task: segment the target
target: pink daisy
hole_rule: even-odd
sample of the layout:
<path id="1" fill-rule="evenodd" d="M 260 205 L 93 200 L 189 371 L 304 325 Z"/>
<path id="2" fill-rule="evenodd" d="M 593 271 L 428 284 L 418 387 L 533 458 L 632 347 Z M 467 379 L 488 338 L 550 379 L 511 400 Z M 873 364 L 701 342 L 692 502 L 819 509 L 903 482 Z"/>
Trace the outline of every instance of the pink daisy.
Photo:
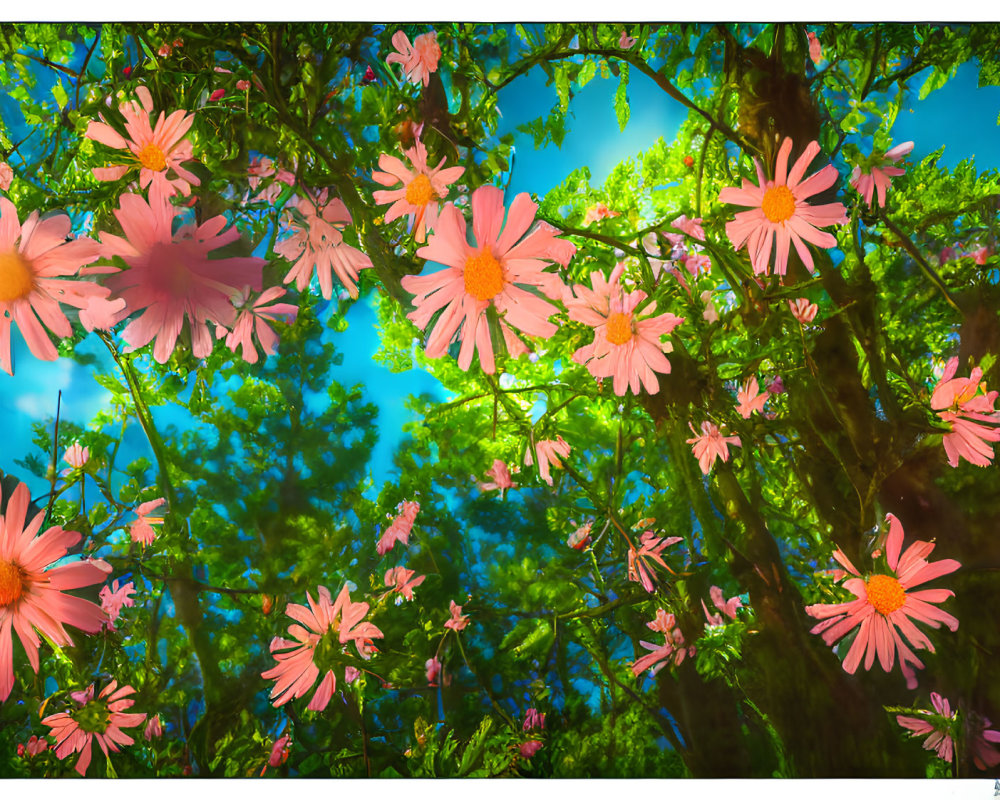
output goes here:
<path id="1" fill-rule="evenodd" d="M 802 181 L 803 176 L 809 164 L 820 151 L 819 143 L 811 141 L 788 172 L 788 159 L 794 143 L 786 136 L 777 155 L 774 180 L 766 180 L 760 161 L 754 160 L 758 178 L 758 186 L 744 178 L 741 188 L 724 188 L 719 195 L 720 202 L 753 207 L 750 211 L 737 212 L 735 220 L 726 224 L 726 233 L 736 251 L 746 244 L 755 274 L 768 273 L 773 242 L 776 248 L 774 274 L 785 275 L 790 245 L 794 245 L 801 259 L 810 272 L 814 271 L 814 262 L 806 242 L 825 248 L 834 248 L 838 242 L 834 236 L 817 228 L 847 223 L 846 210 L 840 202 L 814 206 L 805 203 L 806 199 L 830 188 L 836 182 L 838 174 L 832 163 Z"/>
<path id="2" fill-rule="evenodd" d="M 948 700 L 933 691 L 930 696 L 935 712 L 919 710 L 920 717 L 897 715 L 896 720 L 899 725 L 911 731 L 913 736 L 927 736 L 923 749 L 936 751 L 937 756 L 948 762 L 952 762 L 954 744 L 951 732 L 953 724 L 957 718 L 957 710 L 953 714 Z"/>
<path id="3" fill-rule="evenodd" d="M 226 346 L 235 353 L 242 347 L 244 361 L 254 365 L 260 357 L 253 343 L 253 333 L 267 356 L 276 354 L 279 338 L 269 323 L 281 318 L 290 325 L 297 318 L 298 306 L 286 303 L 271 303 L 286 294 L 285 290 L 279 287 L 271 287 L 258 296 L 251 305 L 243 307 L 238 316 L 232 330 L 226 337 Z"/>
<path id="4" fill-rule="evenodd" d="M 943 375 L 935 387 L 931 399 L 931 407 L 938 412 L 938 417 L 951 426 L 951 432 L 943 435 L 943 444 L 951 467 L 958 467 L 960 457 L 979 467 L 990 466 L 995 454 L 989 442 L 1000 442 L 1000 427 L 989 427 L 980 423 L 984 422 L 1000 426 L 1000 413 L 993 409 L 999 393 L 995 391 L 987 391 L 985 383 L 981 382 L 982 370 L 979 366 L 972 370 L 969 378 L 954 378 L 958 365 L 958 357 L 953 357 L 947 364 Z"/>
<path id="5" fill-rule="evenodd" d="M 864 165 L 856 166 L 853 171 L 850 183 L 862 196 L 867 204 L 872 208 L 873 192 L 877 191 L 877 204 L 883 208 L 885 204 L 886 191 L 891 183 L 890 178 L 903 175 L 905 171 L 902 167 L 890 166 L 907 155 L 913 150 L 914 142 L 910 141 L 901 144 L 891 149 L 882 157 L 877 157 L 873 154 Z"/>
<path id="6" fill-rule="evenodd" d="M 323 189 L 317 196 L 297 196 L 289 203 L 284 222 L 286 228 L 292 232 L 291 236 L 275 246 L 274 252 L 295 263 L 284 279 L 284 284 L 294 280 L 299 292 L 307 290 L 315 269 L 324 299 L 331 299 L 333 271 L 353 299 L 358 297 L 357 279 L 360 270 L 373 267 L 369 257 L 356 248 L 345 243 L 342 231 L 353 220 L 343 201 L 338 198 L 327 201 L 328 189 Z M 292 212 L 293 208 L 298 218 Z"/>
<path id="7" fill-rule="evenodd" d="M 384 585 L 391 588 L 389 593 L 396 592 L 408 601 L 413 601 L 413 590 L 421 584 L 426 579 L 426 575 L 415 577 L 415 571 L 398 566 L 386 571 L 384 578 Z M 397 598 L 397 603 L 399 603 L 401 598 Z"/>
<path id="8" fill-rule="evenodd" d="M 430 32 L 417 36 L 411 44 L 405 33 L 400 29 L 393 36 L 391 41 L 397 52 L 390 54 L 386 59 L 386 64 L 401 63 L 406 79 L 415 84 L 421 83 L 426 87 L 429 83 L 429 76 L 437 70 L 439 60 L 441 56 L 441 50 L 436 38 L 436 32 Z"/>
<path id="9" fill-rule="evenodd" d="M 139 195 L 125 194 L 120 197 L 120 207 L 114 211 L 126 238 L 104 232 L 99 234 L 107 256 L 120 256 L 130 268 L 107 278 L 105 282 L 127 304 L 119 319 L 145 309 L 145 313 L 130 322 L 121 334 L 132 350 L 143 347 L 155 338 L 153 357 L 161 364 L 166 363 L 174 350 L 186 317 L 190 328 L 192 353 L 198 358 L 208 357 L 212 350 L 213 340 L 208 325 L 209 320 L 227 327 L 232 325 L 236 316 L 231 297 L 247 284 L 260 291 L 264 259 L 252 257 L 209 258 L 209 252 L 238 240 L 241 236 L 235 226 L 223 232 L 227 220 L 221 214 L 199 225 L 187 224 L 174 233 L 172 228 L 176 211 L 169 201 L 152 193 L 149 204 Z"/>
<path id="10" fill-rule="evenodd" d="M 77 560 L 55 567 L 49 567 L 64 558 L 69 549 L 80 542 L 82 534 L 53 526 L 38 536 L 45 514 L 41 511 L 26 525 L 30 496 L 27 485 L 19 483 L 9 497 L 4 515 L 0 515 L 0 703 L 8 699 L 14 684 L 12 630 L 17 633 L 35 674 L 39 669 L 39 640 L 36 630 L 57 646 L 69 646 L 73 643 L 63 625 L 67 623 L 88 633 L 99 633 L 106 618 L 103 610 L 94 603 L 62 592 L 104 582 L 112 567 L 102 560 Z"/>
<path id="11" fill-rule="evenodd" d="M 459 166 L 444 168 L 446 157 L 434 168 L 428 167 L 426 147 L 418 139 L 412 148 L 402 151 L 413 168 L 409 168 L 398 158 L 385 154 L 379 156 L 379 165 L 383 171 L 374 171 L 372 177 L 375 182 L 388 187 L 401 183 L 401 187 L 390 190 L 378 190 L 373 193 L 374 200 L 378 205 L 392 204 L 385 214 L 385 222 L 388 223 L 404 215 L 409 215 L 415 241 L 421 243 L 426 242 L 426 229 L 435 227 L 438 218 L 439 202 L 447 197 L 449 185 L 457 180 L 464 172 L 466 168 Z"/>
<path id="12" fill-rule="evenodd" d="M 690 421 L 689 426 L 694 434 L 694 438 L 686 440 L 688 444 L 693 444 L 693 454 L 698 460 L 703 474 L 708 475 L 716 458 L 721 458 L 725 463 L 729 458 L 728 445 L 742 446 L 738 436 L 723 436 L 716 425 L 708 421 L 704 421 L 701 425 L 702 432 L 699 436 Z"/>
<path id="13" fill-rule="evenodd" d="M 555 274 L 542 272 L 551 260 L 566 266 L 575 251 L 575 245 L 557 238 L 557 230 L 542 221 L 529 234 L 538 207 L 525 192 L 516 196 L 504 221 L 504 193 L 494 186 L 481 186 L 471 196 L 475 245 L 468 244 L 466 221 L 452 203 L 446 204 L 427 245 L 416 252 L 419 257 L 445 265 L 445 269 L 421 276 L 409 275 L 402 279 L 402 287 L 414 295 L 415 310 L 407 316 L 424 331 L 437 313 L 441 312 L 426 344 L 427 357 L 440 358 L 456 336 L 462 343 L 457 364 L 467 371 L 477 348 L 484 373 L 495 373 L 494 353 L 487 311 L 491 306 L 500 314 L 500 327 L 512 356 L 528 350 L 510 330 L 511 326 L 531 336 L 551 337 L 558 327 L 547 319 L 559 309 L 524 287 L 534 287 L 554 298 L 559 296 L 564 285 Z"/>
<path id="14" fill-rule="evenodd" d="M 101 692 L 98 697 L 94 698 L 94 683 L 85 691 L 72 693 L 71 697 L 79 704 L 80 708 L 48 716 L 41 722 L 51 728 L 50 735 L 56 739 L 55 753 L 58 758 L 63 759 L 75 752 L 81 753 L 74 768 L 81 776 L 85 776 L 92 757 L 92 741 L 96 740 L 107 758 L 111 752 L 120 752 L 120 745 L 134 744 L 134 740 L 122 730 L 140 725 L 146 718 L 146 713 L 123 713 L 136 702 L 126 697 L 136 691 L 130 686 L 118 687 L 116 680 L 112 680 Z"/>
<path id="15" fill-rule="evenodd" d="M 517 484 L 512 480 L 511 473 L 505 462 L 499 459 L 495 459 L 492 466 L 485 474 L 492 481 L 479 483 L 479 489 L 484 492 L 495 490 L 500 490 L 502 499 L 507 489 L 517 488 Z"/>
<path id="16" fill-rule="evenodd" d="M 59 357 L 56 349 L 45 332 L 46 327 L 61 339 L 72 336 L 72 326 L 59 304 L 65 304 L 81 309 L 80 320 L 88 330 L 113 324 L 108 312 L 122 306 L 106 303 L 110 290 L 93 282 L 67 279 L 87 272 L 81 268 L 97 259 L 100 254 L 99 244 L 87 237 L 69 241 L 71 222 L 66 214 L 56 214 L 40 219 L 39 211 L 33 211 L 21 226 L 17 210 L 8 198 L 0 198 L 0 368 L 13 376 L 10 341 L 10 326 L 16 322 L 32 354 L 41 359 L 52 361 Z M 92 308 L 91 317 L 85 312 Z"/>
<path id="17" fill-rule="evenodd" d="M 262 674 L 263 678 L 276 681 L 270 696 L 276 708 L 291 700 L 303 696 L 312 688 L 323 669 L 325 673 L 307 708 L 316 711 L 324 711 L 337 687 L 333 667 L 342 664 L 349 658 L 347 644 L 353 641 L 359 655 L 366 660 L 374 650 L 371 639 L 383 637 L 383 633 L 370 622 L 362 622 L 369 609 L 368 602 L 352 603 L 346 584 L 333 604 L 328 590 L 321 585 L 318 589 L 318 603 L 307 593 L 308 607 L 297 604 L 288 604 L 286 614 L 298 622 L 287 629 L 295 641 L 275 637 L 270 644 L 270 650 L 277 662 L 276 666 Z"/>
<path id="18" fill-rule="evenodd" d="M 444 623 L 444 628 L 453 630 L 457 632 L 463 630 L 467 627 L 469 620 L 468 616 L 461 615 L 462 606 L 458 605 L 452 600 L 450 603 L 450 619 Z"/>
<path id="19" fill-rule="evenodd" d="M 152 544 L 156 537 L 156 533 L 152 527 L 153 524 L 159 525 L 163 523 L 164 517 L 159 516 L 155 517 L 149 516 L 153 511 L 166 503 L 165 498 L 158 498 L 141 504 L 136 510 L 137 519 L 130 524 L 130 536 L 132 540 L 145 546 Z"/>
<path id="20" fill-rule="evenodd" d="M 560 436 L 555 440 L 542 440 L 537 442 L 534 449 L 538 464 L 539 475 L 549 486 L 553 486 L 553 479 L 550 473 L 550 466 L 559 468 L 563 467 L 560 457 L 567 458 L 571 450 L 570 445 Z M 525 465 L 530 466 L 534 464 L 530 444 L 525 453 Z"/>
<path id="21" fill-rule="evenodd" d="M 975 712 L 965 714 L 966 722 L 966 741 L 975 766 L 980 770 L 992 769 L 1000 763 L 1000 750 L 994 747 L 994 743 L 1000 743 L 1000 731 L 990 729 L 991 721 Z"/>
<path id="22" fill-rule="evenodd" d="M 413 526 L 416 516 L 420 509 L 419 503 L 412 501 L 404 501 L 396 508 L 400 512 L 378 541 L 376 548 L 379 555 L 384 555 L 392 549 L 397 541 L 401 542 L 404 546 L 408 545 L 408 538 Z"/>
<path id="23" fill-rule="evenodd" d="M 109 617 L 106 623 L 107 629 L 114 630 L 114 623 L 120 615 L 123 607 L 134 607 L 134 600 L 129 596 L 135 593 L 135 586 L 131 581 L 119 587 L 119 581 L 116 579 L 110 588 L 106 586 L 102 587 L 99 596 L 102 608 Z"/>
<path id="24" fill-rule="evenodd" d="M 161 110 L 154 128 L 150 124 L 150 115 L 154 108 L 151 94 L 146 86 L 138 86 L 135 91 L 140 101 L 120 103 L 119 110 L 125 118 L 125 128 L 130 138 L 125 138 L 104 121 L 90 121 L 85 136 L 115 149 L 130 151 L 134 164 L 92 169 L 94 176 L 100 181 L 120 180 L 130 169 L 139 168 L 139 185 L 144 189 L 151 185 L 167 197 L 179 190 L 186 196 L 190 194 L 190 185 L 200 185 L 198 177 L 182 167 L 182 163 L 193 159 L 191 143 L 184 138 L 194 119 L 194 115 L 178 109 L 165 119 Z M 168 179 L 168 171 L 173 171 L 176 177 Z"/>
<path id="25" fill-rule="evenodd" d="M 807 298 L 796 298 L 798 299 L 788 301 L 791 312 L 793 316 L 800 324 L 805 325 L 811 323 L 815 318 L 819 307 L 815 303 L 811 303 Z"/>
<path id="26" fill-rule="evenodd" d="M 664 353 L 672 350 L 672 344 L 660 340 L 685 320 L 669 312 L 655 316 L 656 301 L 646 304 L 640 313 L 636 309 L 648 296 L 642 291 L 624 292 L 618 281 L 619 270 L 616 268 L 609 283 L 598 270 L 591 274 L 592 290 L 578 284 L 564 293 L 564 303 L 571 319 L 594 327 L 594 341 L 574 352 L 573 361 L 586 365 L 592 375 L 600 379 L 612 377 L 614 394 L 623 396 L 629 388 L 635 394 L 639 393 L 641 384 L 649 394 L 658 393 L 659 384 L 654 372 L 669 374 L 672 368 Z"/>
<path id="27" fill-rule="evenodd" d="M 638 550 L 630 543 L 628 555 L 628 580 L 641 584 L 646 591 L 652 593 L 654 589 L 654 574 L 651 562 L 655 562 L 669 570 L 661 555 L 668 546 L 683 541 L 682 537 L 658 537 L 651 531 L 644 531 L 640 538 L 640 546 Z"/>
<path id="28" fill-rule="evenodd" d="M 745 419 L 749 419 L 753 413 L 763 413 L 763 408 L 769 396 L 767 390 L 758 394 L 758 382 L 756 376 L 751 376 L 737 393 L 737 412 Z"/>
<path id="29" fill-rule="evenodd" d="M 853 674 L 865 656 L 865 670 L 870 669 L 877 655 L 882 670 L 890 672 L 898 648 L 901 668 L 911 689 L 916 687 L 915 673 L 909 664 L 922 669 L 923 664 L 906 645 L 900 632 L 915 649 L 935 650 L 932 643 L 914 624 L 914 619 L 937 629 L 943 623 L 953 631 L 960 625 L 956 618 L 930 604 L 942 602 L 955 594 L 951 590 L 937 589 L 910 591 L 913 587 L 954 571 L 962 565 L 951 559 L 929 563 L 926 558 L 936 546 L 930 542 L 916 541 L 900 556 L 904 533 L 902 524 L 890 513 L 886 518 L 890 528 L 886 544 L 886 565 L 882 571 L 863 576 L 840 550 L 834 551 L 834 557 L 852 576 L 842 584 L 857 597 L 846 603 L 812 605 L 805 608 L 808 614 L 823 621 L 811 629 L 812 633 L 822 633 L 825 644 L 832 645 L 857 627 L 858 632 L 843 662 L 844 671 Z"/>

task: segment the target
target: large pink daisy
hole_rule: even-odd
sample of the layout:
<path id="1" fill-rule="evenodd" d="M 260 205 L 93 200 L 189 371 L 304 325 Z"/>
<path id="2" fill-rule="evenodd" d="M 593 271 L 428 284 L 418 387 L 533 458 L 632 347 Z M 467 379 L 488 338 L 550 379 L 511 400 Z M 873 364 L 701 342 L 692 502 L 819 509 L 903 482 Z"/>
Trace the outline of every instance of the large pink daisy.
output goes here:
<path id="1" fill-rule="evenodd" d="M 33 670 L 37 673 L 39 668 L 39 632 L 56 645 L 69 646 L 73 643 L 63 625 L 68 624 L 90 633 L 99 632 L 107 617 L 97 604 L 62 592 L 104 582 L 112 567 L 102 560 L 76 561 L 49 569 L 50 565 L 65 557 L 69 548 L 81 541 L 81 534 L 54 526 L 37 536 L 45 515 L 41 511 L 25 526 L 30 499 L 28 487 L 19 483 L 9 498 L 5 514 L 0 517 L 0 702 L 6 701 L 14 685 L 12 630 L 17 632 Z"/>
<path id="2" fill-rule="evenodd" d="M 433 31 L 416 36 L 412 44 L 404 31 L 399 30 L 393 36 L 391 41 L 397 52 L 392 53 L 386 57 L 386 64 L 401 63 L 406 79 L 415 84 L 422 84 L 426 87 L 429 83 L 429 76 L 437 70 L 441 54 L 441 50 L 436 38 L 436 32 Z"/>
<path id="3" fill-rule="evenodd" d="M 931 407 L 937 411 L 940 419 L 949 424 L 951 431 L 943 436 L 943 443 L 950 466 L 957 467 L 961 457 L 978 467 L 990 466 L 995 453 L 989 443 L 1000 441 L 1000 428 L 980 424 L 984 422 L 1000 427 L 1000 414 L 993 408 L 999 393 L 995 391 L 987 391 L 985 383 L 981 381 L 983 373 L 980 367 L 973 368 L 969 378 L 955 378 L 959 359 L 954 356 L 947 364 L 943 375 L 935 387 L 931 399 Z"/>
<path id="4" fill-rule="evenodd" d="M 574 295 L 567 291 L 563 298 L 570 318 L 594 327 L 594 341 L 574 352 L 573 360 L 587 366 L 592 375 L 599 378 L 613 377 L 613 389 L 616 395 L 623 396 L 629 388 L 635 394 L 639 393 L 641 384 L 649 394 L 656 394 L 660 387 L 654 372 L 670 374 L 671 366 L 664 353 L 672 350 L 671 344 L 660 340 L 685 320 L 669 312 L 655 316 L 656 302 L 649 303 L 639 313 L 635 310 L 648 296 L 642 291 L 624 292 L 618 281 L 616 271 L 609 284 L 598 270 L 591 274 L 592 290 L 578 284 L 573 287 Z"/>
<path id="5" fill-rule="evenodd" d="M 39 211 L 33 211 L 21 226 L 17 210 L 10 200 L 0 197 L 0 367 L 12 376 L 10 326 L 16 322 L 32 354 L 43 360 L 56 360 L 59 354 L 45 332 L 45 326 L 61 339 L 72 335 L 72 326 L 60 306 L 60 302 L 81 309 L 81 322 L 90 330 L 112 324 L 112 311 L 120 307 L 107 302 L 110 290 L 90 281 L 67 279 L 78 274 L 83 266 L 97 259 L 100 253 L 99 245 L 88 237 L 68 241 L 71 225 L 68 215 L 59 214 L 39 219 Z"/>
<path id="6" fill-rule="evenodd" d="M 434 168 L 428 167 L 426 147 L 417 139 L 413 148 L 403 151 L 413 169 L 408 168 L 401 159 L 385 154 L 379 156 L 379 165 L 384 172 L 375 170 L 372 175 L 373 180 L 384 186 L 393 186 L 401 182 L 401 187 L 390 190 L 378 190 L 373 193 L 374 201 L 380 205 L 392 203 L 385 215 L 385 223 L 390 222 L 404 215 L 409 215 L 415 241 L 419 243 L 426 242 L 426 228 L 434 228 L 438 217 L 439 201 L 447 197 L 449 185 L 458 179 L 466 169 L 459 166 L 444 168 L 445 158 Z"/>
<path id="7" fill-rule="evenodd" d="M 277 662 L 276 666 L 262 674 L 263 678 L 276 681 L 270 696 L 276 707 L 308 693 L 323 669 L 325 673 L 307 709 L 321 711 L 326 708 L 337 685 L 333 668 L 351 664 L 346 645 L 353 640 L 360 657 L 367 659 L 374 650 L 371 639 L 383 637 L 383 633 L 370 622 L 361 622 L 369 609 L 368 602 L 352 603 L 347 586 L 343 587 L 335 603 L 331 603 L 331 594 L 321 585 L 318 589 L 318 603 L 307 593 L 308 607 L 297 604 L 288 604 L 286 614 L 301 624 L 292 624 L 288 630 L 294 641 L 275 637 L 269 647 Z"/>
<path id="8" fill-rule="evenodd" d="M 212 352 L 213 338 L 208 325 L 209 321 L 229 327 L 237 315 L 231 299 L 247 284 L 260 291 L 264 259 L 252 257 L 209 258 L 210 252 L 240 239 L 240 233 L 234 226 L 225 231 L 226 219 L 221 214 L 199 225 L 187 224 L 174 233 L 172 227 L 176 210 L 167 199 L 153 192 L 148 203 L 139 195 L 125 194 L 120 197 L 120 208 L 114 211 L 126 238 L 104 232 L 100 235 L 106 254 L 122 257 L 129 268 L 106 279 L 106 284 L 127 303 L 119 320 L 146 308 L 145 313 L 128 324 L 122 334 L 132 350 L 143 347 L 155 338 L 153 357 L 161 364 L 171 358 L 186 317 L 189 323 L 192 353 L 203 359 Z"/>
<path id="9" fill-rule="evenodd" d="M 844 671 L 853 674 L 865 656 L 865 670 L 869 670 L 877 657 L 884 672 L 892 670 L 897 648 L 901 667 L 910 689 L 916 686 L 915 673 L 909 664 L 922 669 L 924 665 L 904 643 L 902 636 L 916 649 L 934 650 L 933 643 L 914 625 L 914 620 L 938 628 L 943 622 L 952 632 L 958 628 L 959 620 L 931 604 L 942 602 L 955 594 L 951 590 L 933 589 L 910 591 L 914 587 L 958 569 L 962 565 L 952 558 L 931 563 L 925 559 L 935 547 L 933 542 L 916 541 L 900 555 L 904 533 L 902 525 L 894 515 L 887 514 L 889 532 L 886 543 L 885 566 L 864 577 L 838 548 L 833 557 L 854 577 L 844 581 L 844 587 L 853 593 L 857 599 L 843 603 L 806 606 L 806 613 L 823 621 L 812 629 L 811 633 L 822 633 L 825 643 L 832 645 L 858 627 L 858 632 L 843 662 Z"/>
<path id="10" fill-rule="evenodd" d="M 130 138 L 125 138 L 104 121 L 90 121 L 85 136 L 115 149 L 128 150 L 136 163 L 111 167 L 93 169 L 94 176 L 101 181 L 118 180 L 131 169 L 139 167 L 139 184 L 143 189 L 152 185 L 167 197 L 179 190 L 185 195 L 190 195 L 190 185 L 200 185 L 199 178 L 181 166 L 183 162 L 192 160 L 192 145 L 184 137 L 195 118 L 183 110 L 176 110 L 167 118 L 161 110 L 154 128 L 150 124 L 150 115 L 154 108 L 151 94 L 146 86 L 137 86 L 136 93 L 140 102 L 125 102 L 118 107 L 125 119 L 125 128 Z M 172 170 L 176 177 L 168 178 L 168 172 Z"/>
<path id="11" fill-rule="evenodd" d="M 525 192 L 515 197 L 505 221 L 503 192 L 494 186 L 481 186 L 471 196 L 475 244 L 468 244 L 466 220 L 451 202 L 440 213 L 437 229 L 417 256 L 446 265 L 443 270 L 420 276 L 409 275 L 402 279 L 402 287 L 415 295 L 415 310 L 407 316 L 421 329 L 426 329 L 435 315 L 441 312 L 427 341 L 426 352 L 430 358 L 442 357 L 455 337 L 462 342 L 458 364 L 467 371 L 477 348 L 483 371 L 492 374 L 496 368 L 487 311 L 491 306 L 500 314 L 500 327 L 512 356 L 527 350 L 509 328 L 515 328 L 531 336 L 551 337 L 558 328 L 547 319 L 559 309 L 523 286 L 535 288 L 556 299 L 564 287 L 558 276 L 543 271 L 552 260 L 566 266 L 575 252 L 575 245 L 557 238 L 557 230 L 542 221 L 529 234 L 538 207 Z"/>
<path id="12" fill-rule="evenodd" d="M 51 715 L 43 719 L 42 723 L 51 728 L 50 734 L 56 739 L 55 752 L 58 758 L 63 759 L 75 752 L 81 753 L 74 768 L 84 777 L 92 759 L 92 741 L 96 740 L 107 758 L 111 752 L 120 752 L 120 745 L 131 745 L 135 741 L 121 729 L 142 725 L 146 717 L 146 713 L 124 713 L 135 701 L 126 697 L 135 693 L 135 689 L 128 685 L 118 688 L 117 680 L 112 680 L 95 699 L 93 683 L 86 691 L 72 693 L 71 697 L 80 706 L 76 709 Z"/>
<path id="13" fill-rule="evenodd" d="M 812 141 L 788 172 L 788 159 L 794 143 L 786 136 L 778 152 L 774 180 L 766 180 L 761 163 L 754 158 L 758 179 L 758 186 L 744 178 L 741 188 L 724 188 L 719 195 L 720 202 L 752 207 L 752 210 L 737 213 L 734 221 L 727 223 L 726 232 L 734 248 L 739 251 L 746 243 L 755 274 L 768 273 L 773 243 L 776 249 L 774 274 L 785 275 L 790 244 L 794 245 L 802 261 L 810 271 L 814 271 L 814 263 L 806 242 L 825 248 L 835 247 L 837 243 L 834 235 L 817 229 L 847 222 L 846 211 L 841 202 L 815 206 L 807 204 L 804 200 L 830 188 L 836 182 L 838 174 L 834 165 L 828 165 L 803 181 L 803 176 L 809 164 L 820 151 L 819 143 Z"/>

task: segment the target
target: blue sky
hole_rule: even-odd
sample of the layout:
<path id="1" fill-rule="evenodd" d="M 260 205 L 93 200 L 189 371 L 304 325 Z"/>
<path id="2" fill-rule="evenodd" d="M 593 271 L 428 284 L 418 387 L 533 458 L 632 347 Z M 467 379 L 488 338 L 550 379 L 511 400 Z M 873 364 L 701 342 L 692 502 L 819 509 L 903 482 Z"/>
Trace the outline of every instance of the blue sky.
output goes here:
<path id="1" fill-rule="evenodd" d="M 570 105 L 569 130 L 561 146 L 534 150 L 532 138 L 518 133 L 515 138 L 516 154 L 510 192 L 531 191 L 541 196 L 564 180 L 572 170 L 584 164 L 592 170 L 592 185 L 600 185 L 618 162 L 650 147 L 660 137 L 672 141 L 684 117 L 683 110 L 642 74 L 633 74 L 629 90 L 632 117 L 625 131 L 620 133 L 611 102 L 618 80 L 596 77 L 575 95 Z M 110 397 L 92 378 L 91 369 L 70 361 L 42 362 L 31 356 L 18 333 L 13 334 L 16 377 L 0 373 L 0 412 L 9 432 L 0 450 L 0 469 L 14 471 L 38 494 L 48 491 L 46 482 L 30 478 L 13 461 L 31 451 L 31 422 L 52 420 L 58 391 L 63 390 L 62 417 L 85 426 Z M 977 88 L 977 67 L 966 63 L 951 82 L 900 114 L 894 130 L 894 141 L 915 140 L 912 160 L 917 160 L 945 144 L 941 165 L 953 168 L 961 159 L 974 155 L 979 170 L 1000 167 L 1000 131 L 996 125 L 1000 104 L 1000 87 Z M 334 339 L 344 354 L 343 365 L 333 368 L 333 377 L 345 385 L 365 384 L 367 397 L 378 404 L 380 439 L 369 465 L 377 488 L 391 476 L 392 454 L 402 435 L 400 428 L 414 416 L 404 407 L 407 395 L 441 391 L 435 379 L 420 369 L 394 375 L 370 359 L 378 347 L 373 297 L 355 305 L 348 316 L 351 331 Z M 538 68 L 500 92 L 501 133 L 515 130 L 518 125 L 548 112 L 557 101 L 555 87 L 544 85 L 544 74 Z M 146 454 L 143 441 L 128 440 L 121 455 L 122 462 Z M 158 421 L 184 423 L 185 409 L 155 409 Z M 87 347 L 100 356 L 100 368 L 107 370 L 109 360 L 95 336 Z M 919 75 L 912 83 L 919 87 L 925 76 Z"/>

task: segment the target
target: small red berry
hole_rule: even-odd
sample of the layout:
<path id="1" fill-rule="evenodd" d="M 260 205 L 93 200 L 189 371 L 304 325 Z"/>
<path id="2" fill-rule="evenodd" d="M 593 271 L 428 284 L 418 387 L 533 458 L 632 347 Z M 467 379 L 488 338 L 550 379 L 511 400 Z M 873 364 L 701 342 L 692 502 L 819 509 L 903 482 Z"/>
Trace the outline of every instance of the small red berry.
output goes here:
<path id="1" fill-rule="evenodd" d="M 685 166 L 689 168 L 693 167 L 694 163 L 694 158 L 689 155 L 684 157 L 684 162 Z"/>

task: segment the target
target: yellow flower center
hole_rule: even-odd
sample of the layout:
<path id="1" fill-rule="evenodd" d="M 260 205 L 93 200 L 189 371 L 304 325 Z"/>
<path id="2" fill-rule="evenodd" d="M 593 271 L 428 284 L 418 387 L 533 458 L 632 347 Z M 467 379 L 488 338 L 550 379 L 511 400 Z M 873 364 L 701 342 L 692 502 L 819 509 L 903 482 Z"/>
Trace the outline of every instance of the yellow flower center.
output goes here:
<path id="1" fill-rule="evenodd" d="M 906 593 L 899 581 L 894 577 L 886 575 L 873 575 L 867 580 L 866 589 L 868 599 L 875 610 L 884 615 L 888 615 L 904 605 L 906 598 Z"/>
<path id="2" fill-rule="evenodd" d="M 21 598 L 24 591 L 24 578 L 22 569 L 14 562 L 0 559 L 0 608 L 9 606 Z"/>
<path id="3" fill-rule="evenodd" d="M 10 302 L 25 298 L 34 288 L 34 274 L 26 260 L 15 250 L 0 254 L 0 302 Z"/>
<path id="4" fill-rule="evenodd" d="M 110 714 L 106 703 L 102 700 L 95 699 L 90 701 L 82 708 L 72 713 L 72 717 L 84 732 L 93 733 L 104 733 L 108 726 Z"/>
<path id="5" fill-rule="evenodd" d="M 412 205 L 420 207 L 427 205 L 434 197 L 434 190 L 428 177 L 423 174 L 418 174 L 409 184 L 406 189 L 405 200 Z"/>
<path id="6" fill-rule="evenodd" d="M 165 156 L 163 152 L 157 145 L 151 143 L 144 146 L 137 156 L 143 167 L 155 171 L 161 171 L 165 169 L 166 164 Z"/>
<path id="7" fill-rule="evenodd" d="M 612 312 L 607 319 L 607 326 L 606 333 L 607 339 L 611 344 L 620 345 L 627 343 L 633 337 L 632 322 L 632 313 Z"/>
<path id="8" fill-rule="evenodd" d="M 491 300 L 503 290 L 505 282 L 501 265 L 489 250 L 484 250 L 478 254 L 467 259 L 464 271 L 464 284 L 466 292 L 480 301 L 486 301 Z"/>
<path id="9" fill-rule="evenodd" d="M 795 212 L 795 200 L 791 191 L 784 185 L 772 187 L 766 191 L 762 200 L 762 209 L 768 220 L 775 223 L 784 222 L 793 216 Z"/>

